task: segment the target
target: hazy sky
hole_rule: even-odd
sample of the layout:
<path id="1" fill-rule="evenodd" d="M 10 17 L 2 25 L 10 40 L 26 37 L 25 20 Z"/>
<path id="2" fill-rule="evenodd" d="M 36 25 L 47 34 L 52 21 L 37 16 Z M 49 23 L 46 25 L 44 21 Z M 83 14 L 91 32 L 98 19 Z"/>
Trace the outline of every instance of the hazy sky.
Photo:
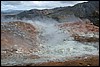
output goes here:
<path id="1" fill-rule="evenodd" d="M 1 10 L 6 10 L 10 9 L 15 10 L 24 10 L 37 9 L 49 9 L 57 7 L 71 6 L 72 6 L 78 3 L 86 2 L 88 1 L 1 1 Z"/>

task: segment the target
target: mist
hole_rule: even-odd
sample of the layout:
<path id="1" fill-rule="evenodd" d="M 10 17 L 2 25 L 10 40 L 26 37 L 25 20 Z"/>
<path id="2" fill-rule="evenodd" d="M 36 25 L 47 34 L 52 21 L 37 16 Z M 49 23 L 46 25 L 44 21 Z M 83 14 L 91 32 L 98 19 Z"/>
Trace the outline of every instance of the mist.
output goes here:
<path id="1" fill-rule="evenodd" d="M 73 37 L 72 38 L 70 34 L 67 29 L 67 31 L 66 31 L 59 29 L 60 28 L 56 25 L 60 24 L 59 22 L 51 18 L 39 18 L 39 17 L 31 20 L 29 19 L 25 19 L 25 18 L 21 20 L 19 19 L 11 19 L 1 20 L 3 24 L 3 22 L 8 22 L 21 21 L 25 23 L 29 23 L 35 26 L 36 28 L 39 32 L 38 38 L 39 44 L 39 48 L 41 49 L 37 52 L 34 52 L 31 54 L 36 55 L 37 55 L 41 57 L 40 59 L 36 59 L 36 60 L 32 62 L 36 63 L 40 63 L 50 61 L 63 61 L 71 59 L 74 59 L 74 57 L 79 57 L 79 56 L 81 57 L 91 55 L 98 55 L 99 50 L 98 49 L 97 47 L 94 47 L 94 45 L 98 45 L 98 43 L 86 43 L 86 44 L 76 41 L 75 41 Z M 92 44 L 93 45 L 88 45 L 88 44 Z M 79 20 L 80 22 L 80 19 Z"/>

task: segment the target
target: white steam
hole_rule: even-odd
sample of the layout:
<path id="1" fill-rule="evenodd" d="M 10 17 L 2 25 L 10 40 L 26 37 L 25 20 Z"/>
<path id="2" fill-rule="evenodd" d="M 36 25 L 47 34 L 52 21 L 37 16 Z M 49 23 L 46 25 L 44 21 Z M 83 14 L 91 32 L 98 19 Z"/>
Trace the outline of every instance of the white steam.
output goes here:
<path id="1" fill-rule="evenodd" d="M 40 43 L 40 51 L 36 52 L 33 52 L 33 54 L 35 54 L 41 57 L 41 61 L 40 60 L 39 58 L 37 61 L 37 63 L 40 62 L 53 61 L 59 61 L 57 60 L 62 61 L 64 61 L 68 59 L 72 59 L 72 58 L 81 56 L 94 55 L 98 55 L 99 51 L 97 47 L 93 46 L 96 45 L 100 45 L 97 43 L 90 43 L 92 45 L 89 45 L 89 43 L 87 43 L 86 44 L 75 41 L 73 39 L 68 32 L 69 31 L 63 32 L 65 31 L 61 30 L 56 26 L 54 26 L 58 23 L 50 23 L 52 24 L 45 23 L 38 21 L 33 22 L 35 23 L 38 28 L 40 32 L 40 37 L 39 35 Z M 49 20 L 48 22 L 50 22 Z"/>
<path id="2" fill-rule="evenodd" d="M 50 61 L 63 61 L 71 59 L 74 59 L 74 57 L 84 56 L 91 55 L 99 55 L 99 51 L 97 47 L 93 46 L 96 45 L 100 45 L 97 43 L 89 43 L 92 45 L 88 45 L 88 43 L 86 43 L 86 44 L 75 41 L 73 39 L 68 32 L 69 31 L 64 32 L 64 31 L 59 29 L 56 25 L 56 24 L 60 24 L 56 22 L 58 21 L 52 20 L 41 21 L 35 20 L 36 21 L 30 20 L 21 20 L 27 22 L 27 23 L 31 23 L 31 24 L 36 26 L 39 32 L 39 39 L 40 43 L 39 48 L 40 46 L 40 51 L 31 53 L 34 55 L 37 55 L 41 57 L 38 59 L 28 59 L 22 62 L 25 63 L 38 63 Z"/>

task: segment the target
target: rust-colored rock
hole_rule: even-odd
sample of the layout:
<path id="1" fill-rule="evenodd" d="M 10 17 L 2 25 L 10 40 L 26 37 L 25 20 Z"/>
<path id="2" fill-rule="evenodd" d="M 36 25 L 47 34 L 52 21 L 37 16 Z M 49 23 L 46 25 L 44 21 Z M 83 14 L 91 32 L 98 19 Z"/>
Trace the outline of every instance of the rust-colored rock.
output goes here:
<path id="1" fill-rule="evenodd" d="M 11 57 L 9 56 L 17 53 L 19 54 L 26 53 L 30 53 L 36 51 L 35 49 L 38 49 L 37 34 L 38 36 L 36 27 L 28 23 L 17 21 L 16 22 L 12 22 L 6 23 L 8 25 L 1 25 L 2 29 L 1 30 L 1 51 L 3 52 L 2 55 L 2 59 L 3 57 L 6 58 L 4 57 L 8 58 Z M 32 49 L 34 50 L 30 52 L 31 49 Z M 6 52 L 5 54 L 3 53 Z"/>
<path id="2" fill-rule="evenodd" d="M 94 23 L 86 22 L 78 22 L 70 23 L 66 22 L 66 23 L 59 24 L 58 27 L 60 27 L 62 29 L 66 29 L 66 31 L 68 27 L 69 30 L 68 31 L 69 31 L 72 37 L 75 37 L 73 38 L 77 41 L 90 42 L 95 42 L 99 41 L 99 34 L 98 35 L 99 31 L 99 27 L 98 27 L 94 25 L 92 24 Z M 95 37 L 95 35 L 98 36 L 98 37 Z M 69 29 L 69 28 L 70 28 L 71 29 Z"/>

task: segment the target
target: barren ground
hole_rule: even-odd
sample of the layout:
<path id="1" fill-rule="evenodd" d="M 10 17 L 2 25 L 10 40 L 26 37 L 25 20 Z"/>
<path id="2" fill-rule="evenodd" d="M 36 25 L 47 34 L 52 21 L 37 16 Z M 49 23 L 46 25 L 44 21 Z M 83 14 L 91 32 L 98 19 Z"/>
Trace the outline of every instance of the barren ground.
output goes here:
<path id="1" fill-rule="evenodd" d="M 3 23 L 1 25 L 1 65 L 4 66 L 41 66 L 98 66 L 99 64 L 99 27 L 95 26 L 94 25 L 90 23 L 81 22 L 69 23 L 71 22 L 49 24 L 45 23 L 37 22 L 27 22 L 15 21 L 17 22 L 13 22 Z"/>

